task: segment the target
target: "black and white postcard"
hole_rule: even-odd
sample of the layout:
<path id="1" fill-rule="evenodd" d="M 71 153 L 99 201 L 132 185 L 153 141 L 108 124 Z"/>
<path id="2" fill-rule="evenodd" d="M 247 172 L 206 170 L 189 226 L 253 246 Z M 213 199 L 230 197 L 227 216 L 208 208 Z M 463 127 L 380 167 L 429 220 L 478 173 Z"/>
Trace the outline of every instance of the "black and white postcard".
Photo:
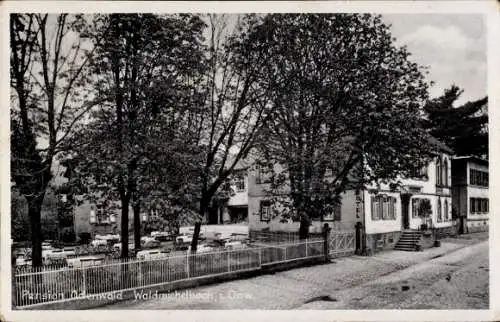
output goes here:
<path id="1" fill-rule="evenodd" d="M 1 189 L 1 315 L 7 321 L 42 320 L 251 320 L 407 320 L 492 321 L 500 319 L 498 285 L 498 227 L 497 208 L 498 121 L 499 23 L 498 6 L 494 1 L 310 2 L 176 2 L 7 1 L 0 4 L 2 29 Z"/>

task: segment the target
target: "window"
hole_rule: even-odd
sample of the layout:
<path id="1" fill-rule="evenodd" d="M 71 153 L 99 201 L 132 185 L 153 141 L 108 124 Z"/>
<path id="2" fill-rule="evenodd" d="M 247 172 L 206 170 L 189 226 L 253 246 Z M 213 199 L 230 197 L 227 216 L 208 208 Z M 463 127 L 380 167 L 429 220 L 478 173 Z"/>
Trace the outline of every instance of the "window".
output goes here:
<path id="1" fill-rule="evenodd" d="M 371 198 L 372 220 L 396 220 L 396 212 L 395 210 L 396 198 L 384 195 L 379 195 Z"/>
<path id="2" fill-rule="evenodd" d="M 378 220 L 380 219 L 379 214 L 379 198 L 377 197 L 372 197 L 372 220 Z"/>
<path id="3" fill-rule="evenodd" d="M 442 174 L 441 163 L 441 159 L 438 157 L 436 160 L 436 185 L 441 185 L 442 183 Z"/>
<path id="4" fill-rule="evenodd" d="M 448 204 L 448 200 L 445 200 L 444 205 L 444 220 L 447 221 L 450 219 L 449 216 Z"/>
<path id="5" fill-rule="evenodd" d="M 341 205 L 340 203 L 333 206 L 332 211 L 326 212 L 328 213 L 324 215 L 322 219 L 324 221 L 341 221 Z"/>
<path id="6" fill-rule="evenodd" d="M 470 169 L 469 174 L 470 178 L 469 179 L 470 184 L 473 185 L 488 187 L 489 183 L 489 176 L 488 172 L 474 169 Z"/>
<path id="7" fill-rule="evenodd" d="M 396 219 L 396 213 L 395 209 L 396 203 L 396 198 L 390 198 L 389 215 L 389 219 L 394 220 Z"/>
<path id="8" fill-rule="evenodd" d="M 263 221 L 270 221 L 271 217 L 271 206 L 270 201 L 266 200 L 262 200 L 261 202 L 260 200 L 260 220 Z"/>
<path id="9" fill-rule="evenodd" d="M 272 179 L 273 170 L 271 166 L 262 164 L 257 164 L 256 171 L 256 184 L 264 184 L 271 183 Z"/>
<path id="10" fill-rule="evenodd" d="M 424 212 L 426 212 L 430 211 L 431 206 L 430 205 L 430 200 L 425 198 L 413 198 L 412 201 L 412 218 L 424 217 Z"/>
<path id="11" fill-rule="evenodd" d="M 441 204 L 441 200 L 439 199 L 437 203 L 437 220 L 438 222 L 442 222 L 443 220 L 442 215 Z"/>
<path id="12" fill-rule="evenodd" d="M 410 176 L 412 179 L 423 180 L 428 180 L 428 169 L 427 165 L 423 165 L 425 166 L 417 166 L 411 169 Z"/>
<path id="13" fill-rule="evenodd" d="M 245 183 L 245 179 L 244 174 L 243 172 L 239 172 L 235 174 L 234 183 L 236 187 L 237 192 L 242 192 L 246 190 Z"/>
<path id="14" fill-rule="evenodd" d="M 104 208 L 104 205 L 100 204 L 98 205 L 96 205 L 96 209 L 95 213 L 94 222 L 98 225 L 110 223 L 110 220 L 108 212 L 107 214 Z"/>
<path id="15" fill-rule="evenodd" d="M 445 158 L 443 161 L 443 180 L 444 186 L 448 186 L 448 160 Z"/>
<path id="16" fill-rule="evenodd" d="M 417 218 L 419 216 L 419 212 L 418 208 L 419 206 L 419 200 L 421 199 L 412 199 L 412 218 Z"/>
<path id="17" fill-rule="evenodd" d="M 385 197 L 383 197 L 382 200 L 383 200 L 382 217 L 383 220 L 387 220 L 389 215 L 389 198 Z"/>
<path id="18" fill-rule="evenodd" d="M 90 223 L 96 223 L 96 217 L 95 212 L 96 211 L 92 210 L 90 212 L 90 219 L 89 217 Z"/>
<path id="19" fill-rule="evenodd" d="M 473 214 L 484 214 L 489 213 L 489 199 L 485 198 L 470 198 L 470 213 Z"/>

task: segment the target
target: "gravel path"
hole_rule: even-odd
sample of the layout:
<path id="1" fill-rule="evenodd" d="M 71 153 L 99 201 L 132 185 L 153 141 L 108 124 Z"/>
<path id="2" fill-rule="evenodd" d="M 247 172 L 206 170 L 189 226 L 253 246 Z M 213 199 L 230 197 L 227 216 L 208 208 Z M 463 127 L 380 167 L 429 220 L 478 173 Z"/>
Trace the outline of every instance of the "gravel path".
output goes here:
<path id="1" fill-rule="evenodd" d="M 300 306 L 301 309 L 487 309 L 489 305 L 489 290 L 488 245 L 486 241 L 456 251 L 409 267 L 381 277 L 353 288 L 344 289 L 338 292 L 334 292 L 329 296 L 336 301 L 318 301 Z"/>

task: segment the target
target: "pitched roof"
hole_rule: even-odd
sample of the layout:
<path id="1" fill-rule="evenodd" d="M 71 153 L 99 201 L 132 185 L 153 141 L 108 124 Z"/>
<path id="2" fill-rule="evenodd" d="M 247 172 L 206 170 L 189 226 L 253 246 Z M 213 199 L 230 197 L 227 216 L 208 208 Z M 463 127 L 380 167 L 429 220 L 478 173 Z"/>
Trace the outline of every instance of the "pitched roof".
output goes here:
<path id="1" fill-rule="evenodd" d="M 457 156 L 452 158 L 452 160 L 460 160 L 473 161 L 477 163 L 487 164 L 489 163 L 488 159 L 483 158 L 476 156 L 471 155 L 467 156 Z"/>

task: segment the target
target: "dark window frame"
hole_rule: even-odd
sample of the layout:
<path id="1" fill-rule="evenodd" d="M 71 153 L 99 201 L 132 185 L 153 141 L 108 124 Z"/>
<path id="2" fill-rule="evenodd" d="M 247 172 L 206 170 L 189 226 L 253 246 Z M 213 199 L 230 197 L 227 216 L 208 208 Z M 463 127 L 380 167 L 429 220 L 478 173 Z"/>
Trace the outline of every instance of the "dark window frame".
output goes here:
<path id="1" fill-rule="evenodd" d="M 476 169 L 471 168 L 470 170 L 469 168 L 469 184 L 474 186 L 487 187 L 489 186 L 489 174 L 487 171 Z"/>
<path id="2" fill-rule="evenodd" d="M 263 163 L 258 163 L 256 166 L 256 175 L 255 180 L 256 184 L 268 184 L 272 182 L 273 171 L 273 167 L 269 165 L 261 164 Z"/>
<path id="3" fill-rule="evenodd" d="M 392 196 L 386 195 L 375 195 L 377 196 L 372 196 L 370 200 L 371 204 L 371 221 L 377 221 L 382 220 L 380 221 L 396 220 L 396 198 Z"/>
<path id="4" fill-rule="evenodd" d="M 333 209 L 329 216 L 325 216 L 324 213 L 321 218 L 321 221 L 330 222 L 338 222 L 342 220 L 342 210 L 341 203 L 340 203 L 333 206 Z"/>
<path id="5" fill-rule="evenodd" d="M 236 191 L 239 192 L 245 192 L 247 188 L 247 186 L 245 180 L 245 174 L 242 170 L 242 172 L 237 172 L 234 177 L 233 182 L 236 188 Z"/>
<path id="6" fill-rule="evenodd" d="M 260 200 L 259 205 L 260 222 L 267 222 L 271 221 L 271 202 L 268 200 Z M 263 210 L 266 209 L 267 207 L 267 218 L 263 218 L 264 212 Z"/>

